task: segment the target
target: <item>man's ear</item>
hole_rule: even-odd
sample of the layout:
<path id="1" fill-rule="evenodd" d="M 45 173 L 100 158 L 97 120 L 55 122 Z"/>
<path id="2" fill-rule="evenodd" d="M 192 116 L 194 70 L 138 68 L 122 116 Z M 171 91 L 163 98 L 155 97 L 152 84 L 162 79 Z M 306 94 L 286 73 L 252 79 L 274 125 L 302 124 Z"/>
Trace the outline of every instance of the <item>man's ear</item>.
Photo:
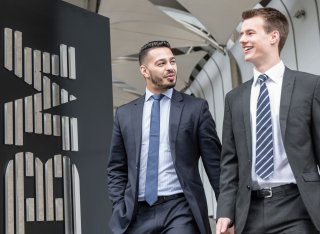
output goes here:
<path id="1" fill-rule="evenodd" d="M 271 39 L 270 41 L 272 45 L 276 44 L 277 42 L 279 45 L 280 39 L 280 35 L 279 31 L 275 30 L 271 32 Z"/>
<path id="2" fill-rule="evenodd" d="M 147 78 L 151 75 L 149 75 L 149 71 L 147 67 L 144 65 L 140 65 L 140 72 L 143 76 L 143 77 Z"/>

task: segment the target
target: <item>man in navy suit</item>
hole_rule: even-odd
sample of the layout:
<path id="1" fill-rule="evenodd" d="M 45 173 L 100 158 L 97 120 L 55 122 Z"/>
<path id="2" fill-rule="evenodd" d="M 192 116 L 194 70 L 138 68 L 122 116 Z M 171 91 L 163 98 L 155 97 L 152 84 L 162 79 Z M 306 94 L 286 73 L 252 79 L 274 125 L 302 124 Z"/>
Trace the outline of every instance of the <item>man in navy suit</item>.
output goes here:
<path id="1" fill-rule="evenodd" d="M 139 54 L 140 71 L 146 82 L 146 90 L 145 95 L 117 109 L 115 116 L 111 150 L 108 166 L 108 185 L 109 197 L 113 204 L 113 209 L 109 224 L 114 233 L 140 233 L 193 234 L 197 233 L 206 234 L 211 233 L 210 228 L 205 194 L 198 168 L 200 155 L 211 184 L 217 198 L 219 193 L 220 155 L 221 145 L 215 129 L 215 124 L 209 111 L 207 101 L 178 92 L 174 88 L 177 78 L 177 64 L 169 43 L 165 41 L 152 41 L 143 46 Z M 157 163 L 157 182 L 151 186 L 146 186 L 151 176 L 147 176 L 149 163 L 148 159 L 152 146 L 150 137 L 156 135 L 158 140 L 156 153 L 158 158 L 152 161 Z M 155 133 L 151 126 L 153 105 L 159 93 L 161 97 L 158 101 L 160 108 L 160 127 L 159 134 Z M 154 193 L 149 191 L 151 187 L 155 187 L 156 199 L 152 202 L 147 201 L 146 194 Z"/>

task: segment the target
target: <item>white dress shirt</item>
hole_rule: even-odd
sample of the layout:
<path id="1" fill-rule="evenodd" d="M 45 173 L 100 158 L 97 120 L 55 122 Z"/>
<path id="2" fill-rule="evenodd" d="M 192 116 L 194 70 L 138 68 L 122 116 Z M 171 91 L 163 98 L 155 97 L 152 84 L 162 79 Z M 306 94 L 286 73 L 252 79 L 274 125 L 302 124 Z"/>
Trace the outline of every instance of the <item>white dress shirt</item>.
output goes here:
<path id="1" fill-rule="evenodd" d="M 256 109 L 260 88 L 260 84 L 258 78 L 261 73 L 254 69 L 254 78 L 251 91 L 250 108 L 251 119 L 252 139 L 252 185 L 253 189 L 259 189 L 269 187 L 273 187 L 285 184 L 296 183 L 293 173 L 288 161 L 283 142 L 280 125 L 279 116 L 280 108 L 281 92 L 285 67 L 282 61 L 268 70 L 264 74 L 268 75 L 269 79 L 265 82 L 269 93 L 271 113 L 273 136 L 274 169 L 274 172 L 272 176 L 266 180 L 261 179 L 255 172 L 256 150 Z"/>
<path id="2" fill-rule="evenodd" d="M 160 100 L 160 118 L 159 159 L 158 182 L 158 196 L 170 195 L 183 192 L 174 167 L 170 148 L 169 135 L 169 120 L 170 114 L 171 100 L 173 89 L 170 89 L 163 93 L 164 97 Z M 138 197 L 139 201 L 144 200 L 145 191 L 146 175 L 147 164 L 149 144 L 150 122 L 151 110 L 153 102 L 152 93 L 146 88 L 145 101 L 143 110 L 142 125 L 142 140 L 140 160 L 139 188 L 139 193 Z"/>

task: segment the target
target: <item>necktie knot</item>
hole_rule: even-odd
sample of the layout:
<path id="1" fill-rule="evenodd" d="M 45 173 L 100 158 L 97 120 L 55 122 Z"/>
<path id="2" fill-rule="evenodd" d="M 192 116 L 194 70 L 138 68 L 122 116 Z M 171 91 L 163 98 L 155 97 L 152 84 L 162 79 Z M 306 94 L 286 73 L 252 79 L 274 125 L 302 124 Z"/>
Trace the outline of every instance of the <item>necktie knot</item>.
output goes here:
<path id="1" fill-rule="evenodd" d="M 260 82 L 260 84 L 261 84 L 265 82 L 269 77 L 265 74 L 261 74 L 261 76 L 260 74 L 258 78 Z"/>
<path id="2" fill-rule="evenodd" d="M 156 95 L 152 95 L 152 98 L 155 100 L 159 101 L 165 96 L 162 94 L 154 94 Z"/>

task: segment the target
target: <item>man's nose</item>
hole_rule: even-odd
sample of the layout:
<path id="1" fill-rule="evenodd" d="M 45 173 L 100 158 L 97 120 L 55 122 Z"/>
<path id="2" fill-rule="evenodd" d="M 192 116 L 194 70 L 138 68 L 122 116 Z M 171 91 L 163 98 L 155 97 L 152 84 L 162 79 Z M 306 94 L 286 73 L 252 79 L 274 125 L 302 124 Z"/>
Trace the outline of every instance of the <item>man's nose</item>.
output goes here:
<path id="1" fill-rule="evenodd" d="M 245 43 L 246 39 L 246 37 L 243 33 L 240 37 L 239 42 L 241 44 Z"/>
<path id="2" fill-rule="evenodd" d="M 166 70 L 171 71 L 175 70 L 174 69 L 174 66 L 170 63 L 168 63 L 166 67 Z"/>

